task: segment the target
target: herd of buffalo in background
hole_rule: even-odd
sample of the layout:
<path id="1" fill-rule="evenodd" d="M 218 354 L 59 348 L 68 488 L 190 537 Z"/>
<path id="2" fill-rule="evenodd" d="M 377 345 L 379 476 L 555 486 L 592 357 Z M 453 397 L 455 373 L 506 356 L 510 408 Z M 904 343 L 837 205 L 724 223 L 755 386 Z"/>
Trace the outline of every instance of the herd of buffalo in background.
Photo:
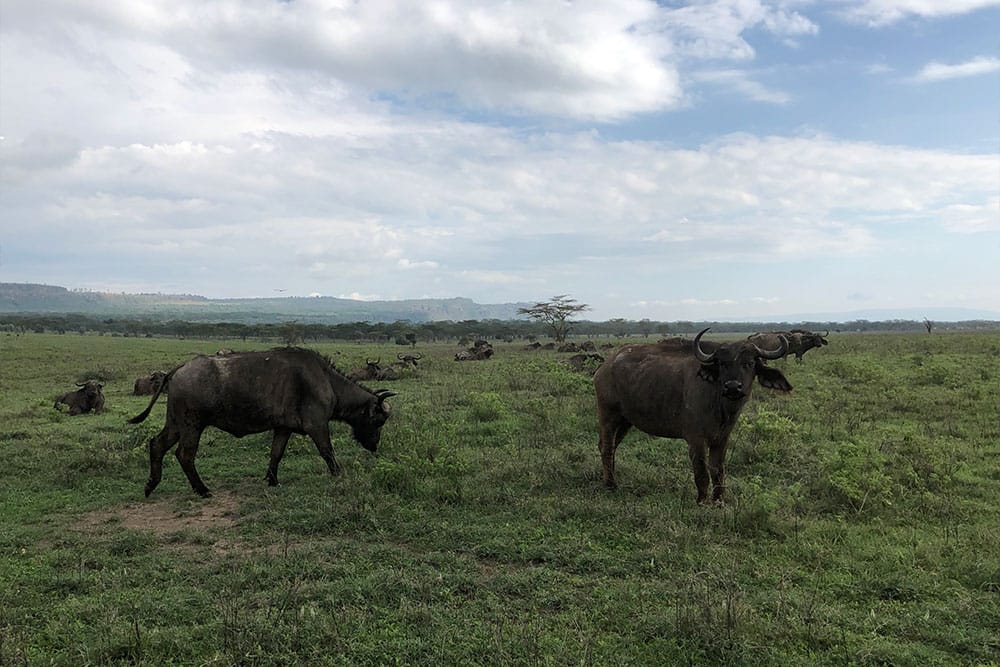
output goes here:
<path id="1" fill-rule="evenodd" d="M 375 453 L 382 427 L 392 413 L 385 399 L 396 394 L 386 389 L 372 390 L 359 383 L 393 381 L 416 370 L 422 354 L 399 353 L 395 362 L 383 365 L 380 358 L 343 375 L 329 359 L 311 351 L 289 347 L 263 352 L 236 352 L 227 348 L 191 360 L 168 372 L 156 371 L 135 380 L 132 394 L 153 396 L 145 411 L 129 423 L 144 421 L 161 394 L 167 394 L 166 425 L 150 442 L 151 470 L 145 493 L 147 497 L 159 482 L 163 454 L 179 442 L 175 453 L 194 490 L 204 497 L 211 495 L 193 466 L 202 430 L 212 425 L 237 437 L 272 430 L 271 460 L 265 480 L 276 486 L 277 469 L 289 437 L 294 433 L 310 436 L 333 474 L 340 472 L 330 445 L 329 420 L 350 424 L 355 441 Z M 730 434 L 755 380 L 766 388 L 784 392 L 793 389 L 780 370 L 768 366 L 766 362 L 794 354 L 800 363 L 806 351 L 828 344 L 827 335 L 801 329 L 756 333 L 743 340 L 720 343 L 701 340 L 706 328 L 693 339 L 673 338 L 650 344 L 602 345 L 601 350 L 611 350 L 605 359 L 593 342 L 530 344 L 525 349 L 574 353 L 565 362 L 572 370 L 593 373 L 599 423 L 599 446 L 606 485 L 613 489 L 617 483 L 614 467 L 615 450 L 631 427 L 655 436 L 684 439 L 687 443 L 700 504 L 708 501 L 711 480 L 713 501 L 722 502 L 725 489 L 724 461 Z M 103 383 L 90 379 L 57 398 L 54 407 L 65 405 L 70 415 L 104 411 Z M 455 361 L 484 361 L 494 357 L 494 347 L 486 340 L 476 340 L 471 346 L 454 354 Z M 269 391 L 255 391 L 253 387 L 269 387 Z"/>

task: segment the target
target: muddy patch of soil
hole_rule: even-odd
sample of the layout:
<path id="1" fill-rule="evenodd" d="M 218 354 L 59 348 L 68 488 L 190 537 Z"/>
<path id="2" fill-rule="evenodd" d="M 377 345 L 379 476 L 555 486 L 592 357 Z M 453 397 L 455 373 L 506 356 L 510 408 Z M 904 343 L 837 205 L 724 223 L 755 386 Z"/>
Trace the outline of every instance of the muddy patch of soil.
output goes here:
<path id="1" fill-rule="evenodd" d="M 91 512 L 83 516 L 78 523 L 78 528 L 87 531 L 94 531 L 110 525 L 122 526 L 130 529 L 151 531 L 158 536 L 169 535 L 186 529 L 200 532 L 218 528 L 225 529 L 237 526 L 239 519 L 239 500 L 234 494 L 227 492 L 218 492 L 209 499 L 182 506 L 170 501 L 149 501 L 129 504 L 115 510 Z"/>

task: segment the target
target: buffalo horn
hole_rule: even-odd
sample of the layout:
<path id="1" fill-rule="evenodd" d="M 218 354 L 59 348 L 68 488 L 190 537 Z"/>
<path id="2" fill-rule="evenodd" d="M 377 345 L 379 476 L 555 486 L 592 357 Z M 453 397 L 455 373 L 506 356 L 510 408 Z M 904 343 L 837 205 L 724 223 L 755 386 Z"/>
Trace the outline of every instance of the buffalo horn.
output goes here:
<path id="1" fill-rule="evenodd" d="M 763 350 L 754 344 L 758 356 L 763 359 L 772 360 L 780 358 L 787 353 L 788 346 L 788 342 L 784 335 L 780 335 L 778 336 L 780 343 L 779 349 L 774 350 Z"/>
<path id="2" fill-rule="evenodd" d="M 705 363 L 711 362 L 714 358 L 714 353 L 711 354 L 704 352 L 700 346 L 700 339 L 711 327 L 704 329 L 698 333 L 694 340 L 696 357 L 700 362 Z"/>
<path id="3" fill-rule="evenodd" d="M 374 394 L 379 400 L 381 402 L 388 398 L 392 396 L 396 396 L 398 393 L 387 389 L 379 389 L 374 392 Z"/>

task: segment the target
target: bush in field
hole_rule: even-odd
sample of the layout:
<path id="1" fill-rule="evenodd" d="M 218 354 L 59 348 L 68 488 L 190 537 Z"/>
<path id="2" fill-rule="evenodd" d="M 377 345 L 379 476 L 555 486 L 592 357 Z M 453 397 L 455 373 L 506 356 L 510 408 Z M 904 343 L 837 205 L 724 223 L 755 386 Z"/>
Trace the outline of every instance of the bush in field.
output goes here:
<path id="1" fill-rule="evenodd" d="M 124 374 L 122 370 L 118 370 L 105 367 L 101 367 L 82 371 L 77 374 L 76 379 L 77 382 L 85 382 L 88 380 L 96 380 L 105 383 L 115 381 L 123 378 Z"/>
<path id="2" fill-rule="evenodd" d="M 885 471 L 889 461 L 885 453 L 867 440 L 855 439 L 832 444 L 819 451 L 819 464 L 812 491 L 826 500 L 832 511 L 852 510 L 858 514 L 875 506 L 891 504 L 893 483 Z"/>
<path id="3" fill-rule="evenodd" d="M 458 502 L 463 497 L 463 484 L 468 466 L 455 455 L 453 451 L 448 450 L 433 458 L 410 452 L 406 452 L 392 459 L 381 457 L 377 460 L 373 472 L 373 481 L 376 487 L 403 497 L 429 499 L 437 502 L 450 503 Z"/>
<path id="4" fill-rule="evenodd" d="M 778 462 L 788 457 L 788 450 L 797 446 L 798 427 L 792 419 L 761 405 L 755 414 L 742 413 L 732 437 L 734 445 L 731 462 L 736 463 Z"/>
<path id="5" fill-rule="evenodd" d="M 500 420 L 509 417 L 510 413 L 501 396 L 494 392 L 470 392 L 467 397 L 468 405 L 468 415 L 471 419 L 482 422 L 490 422 Z"/>

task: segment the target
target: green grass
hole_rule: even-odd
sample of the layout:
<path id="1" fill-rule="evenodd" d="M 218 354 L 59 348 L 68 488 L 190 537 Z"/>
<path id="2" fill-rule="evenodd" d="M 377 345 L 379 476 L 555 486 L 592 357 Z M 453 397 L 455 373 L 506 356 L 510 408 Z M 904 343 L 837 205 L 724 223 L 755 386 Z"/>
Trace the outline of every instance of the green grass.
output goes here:
<path id="1" fill-rule="evenodd" d="M 213 429 L 203 435 L 198 469 L 216 496 L 205 501 L 194 495 L 172 455 L 165 460 L 163 481 L 149 500 L 143 498 L 148 440 L 163 425 L 163 400 L 140 426 L 126 424 L 149 400 L 129 395 L 134 378 L 222 347 L 266 349 L 265 343 L 99 337 L 68 335 L 0 336 L 0 665 L 272 665 L 277 664 L 648 665 L 997 665 L 1000 661 L 1000 342 L 998 334 L 834 335 L 828 347 L 808 353 L 804 363 L 777 361 L 796 389 L 786 397 L 757 388 L 730 443 L 727 506 L 698 508 L 684 443 L 631 433 L 618 451 L 619 490 L 602 488 L 591 378 L 563 367 L 560 355 L 499 343 L 491 361 L 455 363 L 453 344 L 417 345 L 425 356 L 414 375 L 381 385 L 399 392 L 376 459 L 354 444 L 342 423 L 331 427 L 342 476 L 330 477 L 310 441 L 293 437 L 281 467 L 282 487 L 266 486 L 269 434 L 236 439 Z M 88 376 L 106 381 L 107 413 L 72 417 L 51 408 L 54 398 Z M 314 344 L 346 371 L 368 358 L 395 358 L 396 345 Z"/>

